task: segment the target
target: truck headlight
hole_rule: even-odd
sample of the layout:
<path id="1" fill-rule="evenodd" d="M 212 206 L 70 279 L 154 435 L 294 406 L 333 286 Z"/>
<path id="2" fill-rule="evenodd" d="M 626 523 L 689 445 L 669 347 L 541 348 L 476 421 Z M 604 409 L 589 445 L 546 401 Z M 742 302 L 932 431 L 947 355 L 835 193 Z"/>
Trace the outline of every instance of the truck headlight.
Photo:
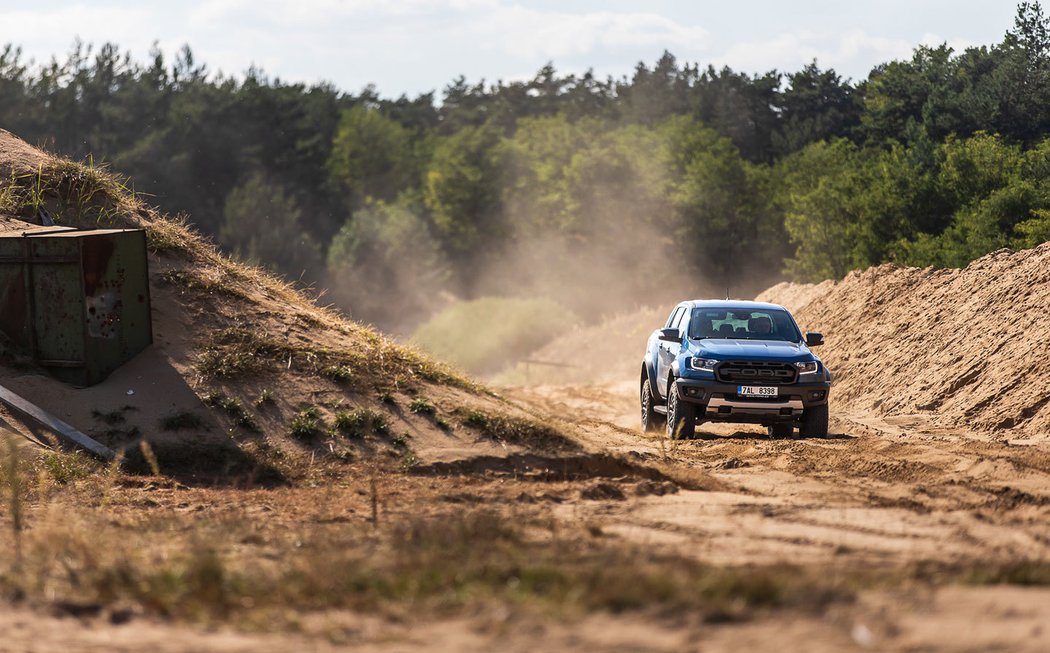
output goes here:
<path id="1" fill-rule="evenodd" d="M 809 362 L 796 362 L 795 365 L 799 372 L 799 374 L 811 374 L 816 373 L 819 369 L 819 364 L 813 360 Z"/>
<path id="2" fill-rule="evenodd" d="M 720 361 L 715 359 L 689 358 L 689 367 L 694 370 L 705 372 L 713 372 L 715 367 Z"/>

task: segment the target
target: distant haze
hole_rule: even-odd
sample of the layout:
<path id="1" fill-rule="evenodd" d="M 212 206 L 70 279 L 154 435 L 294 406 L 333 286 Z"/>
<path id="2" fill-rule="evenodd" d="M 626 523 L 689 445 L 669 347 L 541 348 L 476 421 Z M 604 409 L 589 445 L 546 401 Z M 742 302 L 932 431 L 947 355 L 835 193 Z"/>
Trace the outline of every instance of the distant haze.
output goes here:
<path id="1" fill-rule="evenodd" d="M 583 72 L 592 67 L 600 77 L 629 75 L 637 61 L 653 62 L 667 49 L 682 61 L 729 66 L 740 71 L 796 70 L 813 59 L 849 78 L 864 79 L 874 64 L 909 56 L 915 45 L 947 43 L 958 49 L 977 44 L 997 43 L 1011 25 L 1016 3 L 969 0 L 887 0 L 845 3 L 831 0 L 792 2 L 762 0 L 738 3 L 670 0 L 628 1 L 393 0 L 195 0 L 181 2 L 99 1 L 85 2 L 42 0 L 32 3 L 0 2 L 0 42 L 23 46 L 24 54 L 40 63 L 65 54 L 77 37 L 86 43 L 114 42 L 142 61 L 155 41 L 167 55 L 189 43 L 198 61 L 236 76 L 253 64 L 287 81 L 328 81 L 349 92 L 373 83 L 385 97 L 439 90 L 454 77 L 463 74 L 471 81 L 528 79 L 549 60 L 562 72 Z"/>

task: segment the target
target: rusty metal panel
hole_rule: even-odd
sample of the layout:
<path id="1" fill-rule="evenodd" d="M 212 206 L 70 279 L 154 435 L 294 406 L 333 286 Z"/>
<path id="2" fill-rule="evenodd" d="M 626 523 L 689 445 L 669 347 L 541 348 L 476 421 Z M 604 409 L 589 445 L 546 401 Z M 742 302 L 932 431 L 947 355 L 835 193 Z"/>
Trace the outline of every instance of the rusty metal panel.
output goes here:
<path id="1" fill-rule="evenodd" d="M 96 230 L 35 233 L 0 238 L 0 328 L 12 342 L 29 352 L 56 377 L 79 386 L 96 384 L 152 342 L 145 232 L 141 230 Z"/>
<path id="2" fill-rule="evenodd" d="M 101 379 L 149 345 L 152 341 L 145 234 L 143 231 L 128 231 L 83 238 L 81 242 L 82 251 L 85 334 L 88 379 Z"/>
<path id="3" fill-rule="evenodd" d="M 18 348 L 27 351 L 32 351 L 33 346 L 28 295 L 24 250 L 29 244 L 19 239 L 11 239 L 0 239 L 0 329 L 9 341 Z"/>
<path id="4" fill-rule="evenodd" d="M 36 359 L 45 366 L 82 366 L 85 361 L 83 320 L 81 319 L 83 300 L 80 290 L 80 269 L 75 263 L 48 262 L 32 262 L 31 267 L 32 291 L 31 296 Z"/>

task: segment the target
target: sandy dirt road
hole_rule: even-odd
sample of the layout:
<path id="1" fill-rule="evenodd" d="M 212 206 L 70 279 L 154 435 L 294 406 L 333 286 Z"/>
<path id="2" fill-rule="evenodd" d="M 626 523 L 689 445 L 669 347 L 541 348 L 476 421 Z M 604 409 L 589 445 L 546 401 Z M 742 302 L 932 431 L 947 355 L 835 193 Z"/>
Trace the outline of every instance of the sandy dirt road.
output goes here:
<path id="1" fill-rule="evenodd" d="M 1050 651 L 1050 588 L 935 581 L 938 574 L 1016 561 L 1050 559 L 1050 452 L 1045 445 L 1010 441 L 978 433 L 944 431 L 913 417 L 883 420 L 863 415 L 837 415 L 828 440 L 770 440 L 760 428 L 704 425 L 695 440 L 673 443 L 634 428 L 635 402 L 630 384 L 505 389 L 504 395 L 527 410 L 563 416 L 587 448 L 655 460 L 665 457 L 704 472 L 717 481 L 714 489 L 593 499 L 580 491 L 598 481 L 562 482 L 547 486 L 563 498 L 550 506 L 554 516 L 564 522 L 587 523 L 604 538 L 696 558 L 712 565 L 743 566 L 783 562 L 831 576 L 869 578 L 852 600 L 835 602 L 819 612 L 775 611 L 723 622 L 677 615 L 596 613 L 565 621 L 495 610 L 443 620 L 418 621 L 347 613 L 317 614 L 304 621 L 301 633 L 256 633 L 172 623 L 139 616 L 125 623 L 105 613 L 73 616 L 10 605 L 0 612 L 0 652 L 115 651 L 246 651 L 325 650 L 394 651 L 721 651 Z M 285 532 L 312 517 L 268 492 L 202 494 L 172 490 L 170 501 L 196 506 L 202 516 L 271 506 L 274 532 Z M 433 502 L 443 493 L 484 492 L 495 504 L 538 489 L 508 480 L 464 479 L 435 485 Z M 400 499 L 391 498 L 390 510 L 416 510 L 428 482 Z M 151 491 L 148 499 L 166 505 L 168 492 Z"/>
<path id="2" fill-rule="evenodd" d="M 507 390 L 515 400 L 574 421 L 593 447 L 673 459 L 701 469 L 722 483 L 722 490 L 646 497 L 620 502 L 563 506 L 563 518 L 595 520 L 611 536 L 673 550 L 719 565 L 761 564 L 776 561 L 821 567 L 828 575 L 870 570 L 879 575 L 926 566 L 937 569 L 976 568 L 1019 561 L 1050 559 L 1050 449 L 1045 442 L 985 433 L 940 428 L 918 415 L 882 419 L 874 415 L 833 413 L 831 438 L 771 440 L 762 428 L 743 425 L 702 425 L 693 441 L 670 442 L 658 435 L 638 431 L 633 383 L 595 386 L 545 386 Z M 956 587 L 929 592 L 905 585 L 887 591 L 876 582 L 845 615 L 828 618 L 854 622 L 849 639 L 852 644 L 886 650 L 1050 650 L 1050 624 L 1044 611 L 1050 600 L 1050 590 L 1003 587 Z M 760 640 L 768 623 L 740 627 L 733 636 Z M 790 629 L 805 638 L 804 631 L 828 626 L 793 622 Z M 784 643 L 795 641 L 795 636 L 776 637 Z M 719 650 L 711 639 L 703 650 Z"/>
<path id="3" fill-rule="evenodd" d="M 934 560 L 949 563 L 979 560 L 999 561 L 1050 557 L 1050 450 L 1042 444 L 997 439 L 978 433 L 944 431 L 922 421 L 919 417 L 884 420 L 872 416 L 835 414 L 829 439 L 771 440 L 762 428 L 745 425 L 701 425 L 696 439 L 670 443 L 658 434 L 643 434 L 634 427 L 636 403 L 628 383 L 614 386 L 542 387 L 509 391 L 513 397 L 574 421 L 593 447 L 668 457 L 703 470 L 724 484 L 723 492 L 686 492 L 599 508 L 607 530 L 623 537 L 674 544 L 713 563 L 734 564 L 775 560 L 832 564 L 897 564 Z"/>

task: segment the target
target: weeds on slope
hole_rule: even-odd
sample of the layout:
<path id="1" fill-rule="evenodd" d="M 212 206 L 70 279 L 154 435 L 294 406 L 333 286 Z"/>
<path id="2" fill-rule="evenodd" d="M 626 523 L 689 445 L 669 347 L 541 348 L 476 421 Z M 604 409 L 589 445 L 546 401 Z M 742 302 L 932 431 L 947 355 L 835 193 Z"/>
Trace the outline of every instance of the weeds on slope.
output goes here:
<path id="1" fill-rule="evenodd" d="M 815 609 L 850 596 L 850 588 L 789 566 L 754 569 L 716 568 L 687 559 L 602 543 L 583 531 L 567 533 L 552 521 L 535 516 L 525 519 L 482 510 L 408 519 L 371 528 L 303 529 L 293 538 L 263 533 L 248 520 L 238 518 L 207 522 L 170 515 L 137 521 L 134 529 L 106 527 L 99 517 L 53 516 L 26 534 L 26 555 L 19 575 L 0 576 L 0 589 L 40 601 L 104 608 L 130 605 L 147 614 L 197 622 L 228 622 L 250 628 L 288 628 L 304 613 L 344 609 L 392 614 L 409 612 L 424 617 L 502 605 L 533 610 L 566 619 L 597 610 L 619 612 L 629 610 L 701 613 L 713 619 L 742 618 L 757 608 Z"/>

